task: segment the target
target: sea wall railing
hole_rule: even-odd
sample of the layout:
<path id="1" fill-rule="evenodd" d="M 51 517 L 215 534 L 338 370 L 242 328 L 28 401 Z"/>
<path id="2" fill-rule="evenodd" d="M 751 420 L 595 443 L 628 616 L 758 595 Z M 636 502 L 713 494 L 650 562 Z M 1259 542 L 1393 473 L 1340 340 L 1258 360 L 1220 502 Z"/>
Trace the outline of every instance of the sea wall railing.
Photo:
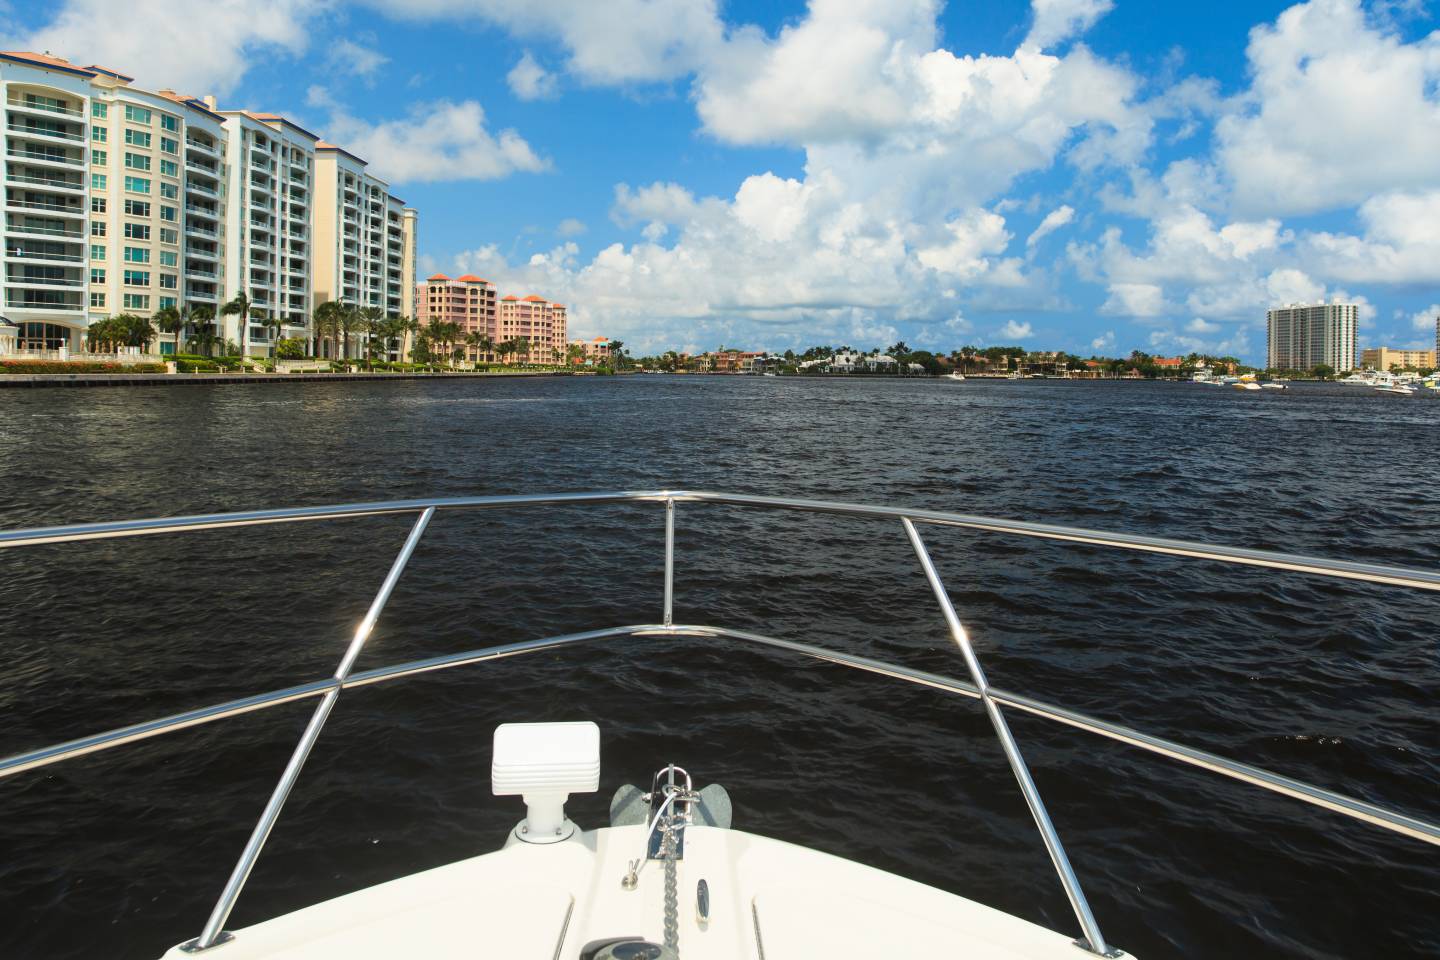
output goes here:
<path id="1" fill-rule="evenodd" d="M 223 928 L 310 753 L 343 690 L 553 649 L 629 637 L 688 637 L 722 640 L 773 648 L 979 700 L 1005 753 L 1082 931 L 1078 945 L 1099 956 L 1119 956 L 1105 940 L 1001 708 L 1010 708 L 1083 730 L 1320 807 L 1425 842 L 1440 846 L 1440 825 L 1141 731 L 989 685 L 974 649 L 923 542 L 916 524 L 956 527 L 1420 589 L 1440 592 L 1440 572 L 1353 562 L 947 512 L 697 491 L 661 490 L 422 499 L 112 522 L 0 532 L 0 549 L 27 546 L 250 526 L 404 514 L 417 517 L 331 677 L 122 727 L 0 759 L 0 778 L 171 732 L 304 699 L 320 699 L 200 935 L 182 949 L 200 952 L 234 938 Z M 658 501 L 664 507 L 664 572 L 660 623 L 611 627 L 460 652 L 356 672 L 354 666 L 374 626 L 437 511 L 513 509 L 538 506 L 616 504 Z M 967 681 L 747 631 L 673 623 L 676 504 L 701 503 L 899 521 L 970 675 Z"/>

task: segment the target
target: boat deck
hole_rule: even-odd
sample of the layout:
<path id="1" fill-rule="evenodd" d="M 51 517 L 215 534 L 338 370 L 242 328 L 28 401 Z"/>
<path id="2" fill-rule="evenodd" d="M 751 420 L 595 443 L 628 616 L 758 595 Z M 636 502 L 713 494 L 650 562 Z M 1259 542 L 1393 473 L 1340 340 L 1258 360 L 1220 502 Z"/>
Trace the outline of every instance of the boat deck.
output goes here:
<path id="1" fill-rule="evenodd" d="M 621 887 L 629 862 L 643 854 L 646 828 L 638 825 L 578 832 L 568 841 L 547 845 L 512 843 L 501 850 L 398 879 L 239 930 L 218 951 L 226 958 L 392 960 L 396 957 L 455 958 L 491 957 L 578 958 L 587 942 L 629 936 L 664 942 L 664 863 L 644 862 L 633 891 Z M 1072 960 L 1080 954 L 1071 938 L 966 899 L 876 869 L 802 847 L 740 831 L 696 825 L 686 831 L 684 858 L 676 866 L 679 953 L 688 960 L 724 960 L 799 957 L 962 956 L 976 960 Z M 697 884 L 704 879 L 709 891 L 709 921 L 702 924 L 697 917 Z M 168 960 L 192 957 L 177 946 L 165 955 Z"/>

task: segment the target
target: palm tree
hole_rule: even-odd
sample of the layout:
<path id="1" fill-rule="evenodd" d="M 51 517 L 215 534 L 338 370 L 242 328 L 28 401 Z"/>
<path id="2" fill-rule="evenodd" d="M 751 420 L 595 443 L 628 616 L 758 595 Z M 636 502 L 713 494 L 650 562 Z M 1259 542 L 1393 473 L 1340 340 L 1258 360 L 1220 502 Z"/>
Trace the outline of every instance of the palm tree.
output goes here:
<path id="1" fill-rule="evenodd" d="M 339 307 L 338 320 L 338 330 L 342 337 L 341 344 L 342 359 L 349 359 L 350 339 L 353 331 L 359 329 L 361 322 L 359 308 L 352 304 L 342 302 Z"/>
<path id="2" fill-rule="evenodd" d="M 283 324 L 285 322 L 278 312 L 271 311 L 269 317 L 264 320 L 264 327 L 269 331 L 273 331 L 271 357 L 274 358 L 277 356 L 278 345 Z"/>
<path id="3" fill-rule="evenodd" d="M 225 304 L 220 312 L 222 316 L 239 315 L 240 332 L 239 349 L 242 357 L 247 353 L 249 341 L 249 321 L 255 315 L 256 311 L 246 293 L 242 288 L 233 299 Z"/>
<path id="4" fill-rule="evenodd" d="M 218 336 L 214 323 L 215 309 L 207 305 L 199 305 L 190 310 L 189 321 L 192 328 L 191 337 L 188 344 L 191 349 L 207 356 L 211 355 Z"/>
<path id="5" fill-rule="evenodd" d="M 187 320 L 175 306 L 166 306 L 157 311 L 154 318 L 155 323 L 162 332 L 173 334 L 175 339 L 175 353 L 181 353 L 181 338 Z"/>
<path id="6" fill-rule="evenodd" d="M 365 350 L 367 366 L 373 365 L 375 340 L 381 333 L 381 325 L 385 318 L 384 312 L 381 308 L 373 306 L 364 308 L 358 311 L 357 327 L 363 334 L 365 338 Z"/>
<path id="7" fill-rule="evenodd" d="M 414 342 L 421 329 L 419 318 L 412 315 L 407 318 L 397 318 L 404 338 L 401 347 L 401 362 L 409 362 L 413 349 Z"/>
<path id="8" fill-rule="evenodd" d="M 315 309 L 312 319 L 312 326 L 314 334 L 314 356 L 320 356 L 322 340 L 338 333 L 338 316 L 342 305 L 334 301 L 326 301 L 319 304 Z"/>

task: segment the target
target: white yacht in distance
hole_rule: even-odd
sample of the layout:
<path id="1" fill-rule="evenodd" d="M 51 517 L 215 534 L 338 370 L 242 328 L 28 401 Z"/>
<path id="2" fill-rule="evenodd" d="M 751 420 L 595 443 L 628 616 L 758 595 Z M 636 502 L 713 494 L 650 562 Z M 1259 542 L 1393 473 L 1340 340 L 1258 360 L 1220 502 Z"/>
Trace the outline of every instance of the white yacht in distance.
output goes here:
<path id="1" fill-rule="evenodd" d="M 399 958 L 542 958 L 546 960 L 849 960 L 950 957 L 984 960 L 1067 960 L 1128 956 L 1107 941 L 1005 716 L 1019 712 L 1125 744 L 1429 844 L 1440 845 L 1440 825 L 1040 699 L 992 687 L 919 531 L 937 526 L 1287 571 L 1291 575 L 1337 578 L 1440 592 L 1440 573 L 928 510 L 681 490 L 658 490 L 409 500 L 0 531 L 0 550 L 156 534 L 389 515 L 414 516 L 413 525 L 332 674 L 309 682 L 98 733 L 0 759 L 0 780 L 80 756 L 300 700 L 316 700 L 314 711 L 202 930 L 165 953 L 166 960 L 213 956 L 219 960 L 391 960 Z M 1058 932 L 966 898 L 855 862 L 740 829 L 723 788 L 697 785 L 685 768 L 661 761 L 646 785 L 620 785 L 600 767 L 602 728 L 572 712 L 541 723 L 508 723 L 473 734 L 491 740 L 490 791 L 524 817 L 487 853 L 396 879 L 245 927 L 226 929 L 231 913 L 328 719 L 348 690 L 450 669 L 482 669 L 488 662 L 619 640 L 654 641 L 654 657 L 677 656 L 675 637 L 768 649 L 865 672 L 969 701 L 988 718 L 1075 917 L 1068 932 Z M 554 507 L 653 506 L 664 515 L 664 539 L 656 544 L 664 582 L 655 606 L 659 622 L 607 626 L 356 671 L 355 663 L 436 513 Z M 714 625 L 674 623 L 675 531 L 677 506 L 791 512 L 893 522 L 902 529 L 955 651 L 955 676 L 930 673 L 800 641 Z M 564 812 L 569 795 L 600 790 L 614 790 L 608 825 L 576 824 Z M 797 783 L 791 816 L 804 818 L 814 792 L 844 790 L 844 784 Z M 915 822 L 921 835 L 965 830 L 966 810 L 956 808 L 953 823 Z M 684 732 L 684 714 L 652 717 L 657 735 Z M 699 770 L 713 746 L 696 740 L 683 760 Z M 775 778 L 795 775 L 758 754 L 747 761 Z M 632 737 L 650 715 L 641 708 L 630 723 Z"/>
<path id="2" fill-rule="evenodd" d="M 958 371 L 952 371 L 943 377 L 944 379 L 956 381 L 963 381 L 967 378 L 963 374 Z"/>

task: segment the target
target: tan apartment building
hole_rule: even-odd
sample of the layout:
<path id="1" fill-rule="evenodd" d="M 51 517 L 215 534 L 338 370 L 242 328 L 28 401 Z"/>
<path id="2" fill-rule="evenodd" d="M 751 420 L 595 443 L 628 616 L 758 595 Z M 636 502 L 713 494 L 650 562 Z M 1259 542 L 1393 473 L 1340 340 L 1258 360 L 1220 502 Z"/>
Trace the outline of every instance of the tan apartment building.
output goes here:
<path id="1" fill-rule="evenodd" d="M 225 136 L 223 123 L 210 104 L 169 91 L 151 92 L 132 87 L 132 78 L 99 65 L 81 67 L 45 54 L 0 52 L 0 83 L 5 86 L 7 118 L 6 142 L 5 311 L 17 331 L 14 348 L 22 352 L 82 350 L 84 332 L 92 322 L 122 311 L 152 318 L 160 309 L 196 302 L 218 307 L 223 264 L 218 227 L 224 214 L 215 207 L 225 190 L 220 162 Z M 186 207 L 207 204 L 213 217 L 204 235 L 191 235 L 186 228 Z M 178 336 L 167 333 L 150 348 L 166 354 L 176 352 Z"/>
<path id="2" fill-rule="evenodd" d="M 540 363 L 557 363 L 563 360 L 568 344 L 566 307 L 562 304 L 554 303 L 534 294 L 521 297 L 510 295 L 500 299 L 498 314 L 500 334 L 498 338 L 502 342 L 522 338 L 529 343 L 529 351 L 518 358 L 525 362 Z"/>
<path id="3" fill-rule="evenodd" d="M 130 77 L 105 67 L 77 65 L 47 54 L 0 51 L 0 79 L 6 110 L 4 261 L 0 284 L 6 322 L 0 323 L 0 349 L 8 352 L 81 351 L 89 324 L 122 311 L 150 317 L 166 307 L 210 306 L 217 312 L 243 290 L 261 315 L 282 320 L 281 336 L 308 336 L 315 305 L 325 299 L 342 299 L 396 316 L 413 315 L 418 215 L 359 165 L 343 171 L 324 160 L 344 152 L 277 114 L 217 110 L 214 98 L 138 89 Z M 270 353 L 275 336 L 262 320 L 217 316 L 221 335 L 254 356 Z M 171 354 L 183 345 L 174 334 L 160 334 L 148 350 Z M 328 196 L 331 221 L 322 235 L 316 228 L 318 207 Z M 322 259 L 327 272 L 323 291 L 316 287 Z"/>
<path id="4" fill-rule="evenodd" d="M 469 274 L 453 279 L 442 273 L 436 273 L 416 288 L 416 314 L 423 325 L 433 322 L 453 322 L 459 326 L 463 335 L 473 333 L 489 339 L 494 344 L 501 340 L 499 323 L 496 286 L 488 280 Z M 492 362 L 497 359 L 494 349 L 482 351 L 470 345 L 467 349 L 467 359 Z"/>
<path id="5" fill-rule="evenodd" d="M 608 363 L 612 354 L 610 338 L 598 336 L 589 340 L 570 340 L 570 346 L 577 354 L 572 361 L 577 364 L 590 365 L 599 365 Z"/>
<path id="6" fill-rule="evenodd" d="M 388 184 L 367 172 L 368 162 L 341 147 L 321 141 L 316 145 L 315 304 L 331 301 L 380 310 L 386 317 L 416 317 L 416 212 L 390 193 Z"/>
<path id="7" fill-rule="evenodd" d="M 1433 369 L 1436 365 L 1436 351 L 1427 350 L 1398 349 L 1386 347 L 1377 347 L 1363 349 L 1361 367 L 1379 371 L 1389 371 L 1393 367 L 1398 367 L 1403 370 L 1408 369 Z"/>

